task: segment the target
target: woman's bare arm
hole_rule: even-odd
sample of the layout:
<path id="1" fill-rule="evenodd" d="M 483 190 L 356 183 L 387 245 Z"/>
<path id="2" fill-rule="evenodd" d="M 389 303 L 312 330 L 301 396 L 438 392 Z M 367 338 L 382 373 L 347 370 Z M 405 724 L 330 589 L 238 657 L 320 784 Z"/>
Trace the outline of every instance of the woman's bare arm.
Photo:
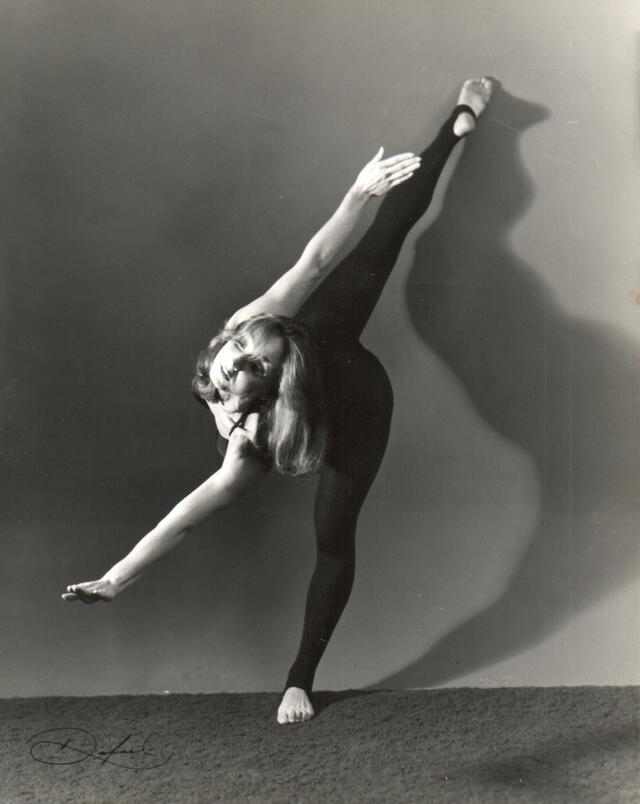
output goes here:
<path id="1" fill-rule="evenodd" d="M 261 461 L 247 454 L 243 447 L 246 436 L 239 430 L 231 435 L 225 459 L 221 468 L 180 502 L 147 534 L 138 542 L 128 555 L 116 564 L 99 580 L 70 585 L 62 596 L 66 600 L 80 600 L 86 603 L 92 603 L 101 600 L 111 601 L 115 595 L 133 583 L 156 561 L 179 544 L 187 534 L 217 511 L 225 508 L 258 483 L 267 471 Z"/>
<path id="2" fill-rule="evenodd" d="M 244 320 L 258 314 L 267 312 L 292 317 L 297 313 L 305 300 L 330 272 L 334 258 L 353 232 L 364 208 L 370 198 L 385 194 L 393 187 L 409 179 L 420 165 L 420 158 L 410 152 L 382 160 L 382 147 L 374 158 L 365 166 L 333 215 L 311 239 L 296 264 L 284 274 L 261 296 L 235 313 L 229 320 L 228 325 L 235 326 Z"/>

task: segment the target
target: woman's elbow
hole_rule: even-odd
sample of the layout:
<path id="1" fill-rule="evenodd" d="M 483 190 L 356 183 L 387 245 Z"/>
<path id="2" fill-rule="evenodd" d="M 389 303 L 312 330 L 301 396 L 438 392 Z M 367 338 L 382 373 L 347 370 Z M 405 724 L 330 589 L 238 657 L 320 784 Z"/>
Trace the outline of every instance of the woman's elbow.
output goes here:
<path id="1" fill-rule="evenodd" d="M 329 245 L 325 245 L 318 248 L 313 256 L 308 269 L 309 276 L 312 282 L 319 283 L 324 277 L 326 270 L 333 258 L 335 251 Z"/>

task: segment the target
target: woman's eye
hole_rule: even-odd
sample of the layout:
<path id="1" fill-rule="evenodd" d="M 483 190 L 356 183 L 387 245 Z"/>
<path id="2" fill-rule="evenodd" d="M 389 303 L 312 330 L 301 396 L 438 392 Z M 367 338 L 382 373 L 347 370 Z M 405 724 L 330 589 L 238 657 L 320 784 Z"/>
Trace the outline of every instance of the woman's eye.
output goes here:
<path id="1" fill-rule="evenodd" d="M 264 368 L 261 363 L 256 362 L 252 362 L 251 364 L 253 371 L 257 374 L 261 376 L 265 376 L 265 372 Z"/>

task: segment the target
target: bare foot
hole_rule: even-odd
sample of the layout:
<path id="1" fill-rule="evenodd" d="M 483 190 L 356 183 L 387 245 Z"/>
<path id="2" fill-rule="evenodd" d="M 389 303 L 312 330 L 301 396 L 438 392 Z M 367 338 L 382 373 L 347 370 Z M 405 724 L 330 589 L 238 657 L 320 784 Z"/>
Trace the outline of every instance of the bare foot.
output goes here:
<path id="1" fill-rule="evenodd" d="M 303 689 L 296 687 L 290 687 L 285 692 L 278 710 L 277 717 L 278 723 L 282 724 L 300 722 L 310 719 L 315 714 L 311 703 L 306 693 Z"/>
<path id="2" fill-rule="evenodd" d="M 457 105 L 464 104 L 472 108 L 476 116 L 479 117 L 486 107 L 490 99 L 493 87 L 490 79 L 485 78 L 471 79 L 465 81 L 460 92 Z M 467 112 L 462 112 L 456 119 L 453 130 L 455 135 L 459 137 L 465 136 L 475 128 L 476 123 L 472 115 Z"/>

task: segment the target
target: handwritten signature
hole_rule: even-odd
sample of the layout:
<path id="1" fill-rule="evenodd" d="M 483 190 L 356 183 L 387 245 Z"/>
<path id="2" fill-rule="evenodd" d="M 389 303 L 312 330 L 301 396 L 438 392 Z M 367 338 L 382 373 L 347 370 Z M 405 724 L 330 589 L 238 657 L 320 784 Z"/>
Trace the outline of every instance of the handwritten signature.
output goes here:
<path id="1" fill-rule="evenodd" d="M 135 747 L 141 738 L 135 738 L 133 733 L 129 734 L 110 750 L 99 750 L 96 738 L 89 732 L 79 728 L 68 728 L 60 727 L 42 731 L 29 738 L 26 742 L 30 746 L 29 753 L 34 760 L 51 765 L 66 765 L 79 763 L 91 758 L 104 765 L 108 764 L 135 770 L 149 770 L 160 767 L 168 762 L 174 754 L 173 745 L 168 746 L 169 754 L 159 734 L 153 733 L 146 737 L 139 747 Z"/>

